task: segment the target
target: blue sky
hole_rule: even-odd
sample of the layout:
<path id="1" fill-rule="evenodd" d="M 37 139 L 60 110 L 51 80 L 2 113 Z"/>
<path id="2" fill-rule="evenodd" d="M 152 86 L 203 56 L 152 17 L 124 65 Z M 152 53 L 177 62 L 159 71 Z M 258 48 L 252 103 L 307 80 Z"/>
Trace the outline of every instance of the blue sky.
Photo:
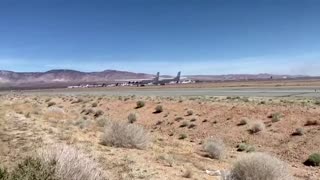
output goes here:
<path id="1" fill-rule="evenodd" d="M 152 73 L 160 71 L 164 74 L 175 74 L 179 69 L 185 74 L 209 74 L 254 73 L 297 74 L 320 75 L 320 1 L 315 0 L 149 0 L 14 0 L 0 0 L 0 69 L 19 71 L 43 71 L 60 68 L 87 71 L 98 71 L 108 69 L 113 69 Z"/>

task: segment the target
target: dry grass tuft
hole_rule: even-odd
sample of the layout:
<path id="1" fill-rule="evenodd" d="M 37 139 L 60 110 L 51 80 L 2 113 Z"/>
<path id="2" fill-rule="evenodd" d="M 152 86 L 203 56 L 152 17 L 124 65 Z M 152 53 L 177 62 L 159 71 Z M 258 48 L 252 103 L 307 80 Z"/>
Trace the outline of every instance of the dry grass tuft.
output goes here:
<path id="1" fill-rule="evenodd" d="M 266 154 L 262 153 L 253 153 L 245 156 L 237 161 L 234 165 L 230 173 L 230 177 L 227 179 L 232 180 L 292 180 L 293 178 L 289 172 L 289 171 L 286 164 L 276 158 Z"/>
<path id="2" fill-rule="evenodd" d="M 257 122 L 253 122 L 251 125 L 249 130 L 252 134 L 257 133 L 264 130 L 265 128 L 265 124 L 261 121 L 255 121 Z"/>
<path id="3" fill-rule="evenodd" d="M 187 112 L 187 116 L 189 116 L 193 115 L 193 111 L 192 110 L 188 110 Z"/>
<path id="4" fill-rule="evenodd" d="M 307 123 L 306 121 L 305 126 L 315 126 L 319 124 L 320 123 L 316 120 L 307 120 Z"/>
<path id="5" fill-rule="evenodd" d="M 119 122 L 111 122 L 105 127 L 105 131 L 103 135 L 101 140 L 101 144 L 106 145 L 108 145 L 118 147 L 133 148 L 142 149 L 146 148 L 149 143 L 149 135 L 141 126 L 134 124 L 130 124 Z"/>
<path id="6" fill-rule="evenodd" d="M 217 139 L 209 138 L 204 142 L 203 148 L 205 152 L 206 151 L 208 153 L 209 157 L 216 159 L 222 159 L 224 155 L 225 150 L 225 146 L 222 140 L 221 139 Z"/>
<path id="7" fill-rule="evenodd" d="M 56 176 L 55 171 L 56 170 L 55 165 L 56 161 L 49 162 L 45 162 L 40 159 L 41 158 L 31 157 L 27 157 L 13 169 L 13 171 L 4 175 L 1 179 L 1 175 L 0 174 L 0 179 L 7 180 L 64 180 Z"/>
<path id="8" fill-rule="evenodd" d="M 248 124 L 248 120 L 247 119 L 243 119 L 239 121 L 241 122 L 238 123 L 238 126 L 242 126 Z"/>
<path id="9" fill-rule="evenodd" d="M 129 123 L 133 123 L 137 121 L 137 115 L 133 113 L 130 113 L 128 116 L 128 121 Z"/>
<path id="10" fill-rule="evenodd" d="M 102 171 L 97 163 L 92 159 L 88 157 L 81 152 L 67 145 L 60 144 L 38 151 L 39 158 L 42 162 L 49 163 L 54 162 L 55 170 L 55 174 L 58 179 L 81 180 L 102 180 L 104 179 Z"/>
<path id="11" fill-rule="evenodd" d="M 161 105 L 157 105 L 155 108 L 155 112 L 153 113 L 159 113 L 163 112 L 163 106 Z"/>
<path id="12" fill-rule="evenodd" d="M 145 106 L 145 102 L 143 101 L 137 101 L 136 106 L 137 110 L 139 108 L 141 108 Z"/>
<path id="13" fill-rule="evenodd" d="M 182 176 L 182 177 L 187 178 L 192 178 L 193 174 L 191 170 L 190 169 L 186 169 L 186 170 Z"/>

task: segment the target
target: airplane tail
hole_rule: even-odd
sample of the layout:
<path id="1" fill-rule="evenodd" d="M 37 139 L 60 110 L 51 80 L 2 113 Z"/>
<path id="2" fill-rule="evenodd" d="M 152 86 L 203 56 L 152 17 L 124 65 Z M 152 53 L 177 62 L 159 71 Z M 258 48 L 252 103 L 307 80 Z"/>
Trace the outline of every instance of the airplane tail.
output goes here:
<path id="1" fill-rule="evenodd" d="M 154 83 L 158 83 L 159 81 L 160 73 L 158 71 L 157 74 L 155 78 L 154 79 Z"/>
<path id="2" fill-rule="evenodd" d="M 179 83 L 181 74 L 181 72 L 179 71 L 176 78 L 175 79 L 176 83 Z"/>

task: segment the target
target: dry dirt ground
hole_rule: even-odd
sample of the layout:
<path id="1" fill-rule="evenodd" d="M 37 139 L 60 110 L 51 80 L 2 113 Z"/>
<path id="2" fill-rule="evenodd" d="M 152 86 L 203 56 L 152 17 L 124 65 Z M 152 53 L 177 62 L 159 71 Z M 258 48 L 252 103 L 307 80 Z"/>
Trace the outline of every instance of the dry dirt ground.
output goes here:
<path id="1" fill-rule="evenodd" d="M 47 145 L 58 143 L 68 144 L 80 149 L 96 160 L 102 167 L 110 179 L 184 179 L 185 172 L 191 172 L 190 179 L 219 179 L 218 177 L 206 175 L 206 170 L 229 170 L 236 159 L 247 153 L 238 152 L 236 146 L 242 142 L 255 146 L 255 151 L 268 153 L 279 158 L 289 164 L 290 170 L 296 179 L 320 180 L 320 167 L 308 167 L 302 164 L 312 152 L 320 152 L 320 125 L 305 125 L 308 120 L 320 121 L 320 101 L 315 99 L 279 98 L 266 99 L 258 98 L 222 97 L 143 97 L 129 96 L 125 97 L 107 96 L 42 96 L 9 94 L 0 96 L 0 158 L 1 166 L 12 167 L 37 149 Z M 112 147 L 101 145 L 101 136 L 103 132 L 103 126 L 109 121 L 128 121 L 127 118 L 130 113 L 134 113 L 138 116 L 136 123 L 145 126 L 153 140 L 148 147 L 143 150 Z M 203 141 L 210 136 L 223 140 L 226 145 L 225 158 L 218 160 L 208 158 L 202 148 Z M 263 121 L 266 126 L 265 130 L 252 135 L 248 130 L 251 124 L 258 120 Z M 303 128 L 304 132 L 303 136 L 291 136 L 297 128 Z M 273 122 L 269 116 L 274 113 L 280 114 L 279 121 Z M 163 113 L 153 113 L 157 105 L 163 105 Z M 138 100 L 145 101 L 145 106 L 141 108 L 135 108 Z M 249 123 L 240 127 L 239 122 L 244 119 Z M 178 139 L 183 133 L 187 137 L 184 139 Z M 187 110 L 192 110 L 192 115 L 187 114 Z M 183 123 L 186 127 L 180 127 Z"/>

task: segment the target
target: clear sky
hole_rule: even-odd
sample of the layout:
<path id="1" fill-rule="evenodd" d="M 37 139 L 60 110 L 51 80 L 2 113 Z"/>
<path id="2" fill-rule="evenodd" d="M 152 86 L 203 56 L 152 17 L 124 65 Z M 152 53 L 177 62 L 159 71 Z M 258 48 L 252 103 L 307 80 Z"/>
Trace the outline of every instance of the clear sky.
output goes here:
<path id="1" fill-rule="evenodd" d="M 85 0 L 0 0 L 0 69 L 19 71 L 43 71 L 60 68 L 87 71 L 99 71 L 107 69 L 113 69 L 152 73 L 159 71 L 163 74 L 175 74 L 180 70 L 185 74 L 209 74 L 254 73 L 299 74 L 320 75 L 320 0 Z"/>

